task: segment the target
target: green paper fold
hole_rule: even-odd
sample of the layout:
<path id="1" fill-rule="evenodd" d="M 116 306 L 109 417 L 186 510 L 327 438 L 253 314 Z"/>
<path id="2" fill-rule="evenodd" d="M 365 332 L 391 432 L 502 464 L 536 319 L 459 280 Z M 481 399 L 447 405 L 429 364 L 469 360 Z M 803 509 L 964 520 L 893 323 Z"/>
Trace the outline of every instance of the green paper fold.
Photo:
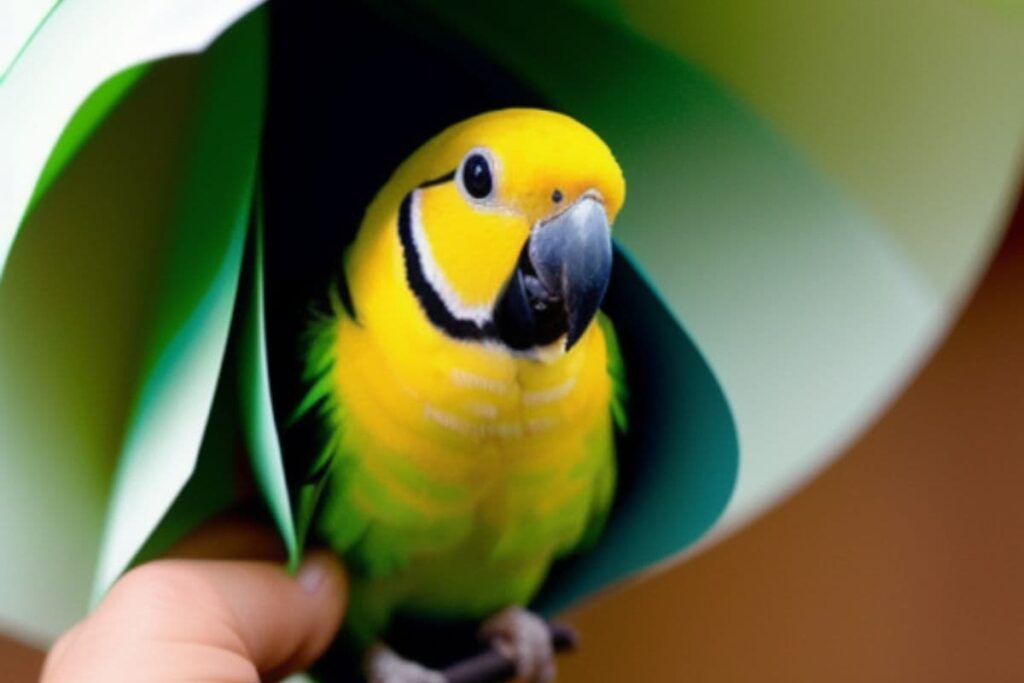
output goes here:
<path id="1" fill-rule="evenodd" d="M 174 217 L 145 347 L 141 387 L 135 402 L 114 479 L 95 581 L 94 596 L 100 596 L 130 563 L 170 507 L 193 471 L 221 367 L 238 285 L 251 204 L 262 121 L 265 57 L 265 23 L 259 12 L 236 25 L 205 54 L 195 116 L 194 145 L 177 198 Z"/>
<path id="2" fill-rule="evenodd" d="M 285 474 L 281 448 L 274 416 L 270 386 L 265 329 L 262 209 L 258 200 L 255 211 L 257 224 L 251 268 L 250 290 L 239 345 L 239 385 L 241 418 L 250 460 L 257 485 L 270 510 L 287 550 L 290 568 L 297 569 L 301 551 L 298 532 L 294 523 Z"/>
<path id="3" fill-rule="evenodd" d="M 11 255 L 0 291 L 0 530 L 4 561 L 0 563 L 0 624 L 44 644 L 85 615 L 117 455 L 123 446 L 125 424 L 140 381 L 140 370 L 157 288 L 163 274 L 174 199 L 189 152 L 195 90 L 201 71 L 199 58 L 185 58 L 154 65 L 127 98 L 96 129 L 29 216 Z"/>
<path id="4" fill-rule="evenodd" d="M 41 4 L 34 13 L 27 7 L 19 7 L 19 15 L 26 23 L 13 22 L 3 29 L 22 32 L 11 37 L 19 47 L 12 48 L 0 68 L 7 68 L 0 82 L 0 218 L 0 277 L 4 269 L 9 251 L 34 195 L 38 195 L 37 185 L 50 158 L 49 174 L 54 175 L 123 91 L 123 86 L 139 74 L 134 69 L 168 55 L 201 51 L 228 26 L 258 4 L 257 0 L 182 0 L 170 4 L 162 0 L 79 0 L 51 3 L 45 12 Z M 63 133 L 62 148 L 53 153 Z M 106 82 L 101 93 L 93 95 L 98 87 Z"/>
<path id="5" fill-rule="evenodd" d="M 147 71 L 150 64 L 140 64 L 113 76 L 97 88 L 81 105 L 61 135 L 42 170 L 25 213 L 30 213 L 35 205 L 50 187 L 57 176 L 70 161 L 88 137 L 118 103 Z"/>

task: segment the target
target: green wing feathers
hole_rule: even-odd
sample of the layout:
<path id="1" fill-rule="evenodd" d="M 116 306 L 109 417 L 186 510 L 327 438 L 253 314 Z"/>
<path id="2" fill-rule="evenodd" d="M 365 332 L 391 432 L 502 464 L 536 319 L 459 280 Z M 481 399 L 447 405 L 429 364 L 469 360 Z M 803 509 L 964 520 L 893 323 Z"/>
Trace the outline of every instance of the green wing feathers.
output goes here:
<path id="1" fill-rule="evenodd" d="M 599 313 L 596 319 L 604 334 L 607 358 L 607 367 L 612 383 L 611 409 L 614 423 L 619 432 L 624 433 L 628 430 L 628 417 L 626 409 L 629 395 L 626 379 L 626 371 L 615 329 L 610 319 L 603 313 Z"/>

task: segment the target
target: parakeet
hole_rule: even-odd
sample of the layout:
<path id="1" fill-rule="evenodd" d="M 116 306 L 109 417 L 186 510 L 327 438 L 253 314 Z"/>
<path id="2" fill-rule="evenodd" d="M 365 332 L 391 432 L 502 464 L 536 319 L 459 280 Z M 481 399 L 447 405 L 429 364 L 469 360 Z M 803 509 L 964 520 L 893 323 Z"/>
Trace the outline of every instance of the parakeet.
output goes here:
<path id="1" fill-rule="evenodd" d="M 438 134 L 403 163 L 374 198 L 341 265 L 330 313 L 311 323 L 304 373 L 309 390 L 296 415 L 321 420 L 325 436 L 323 502 L 313 531 L 344 559 L 351 574 L 351 597 L 344 630 L 365 652 L 365 676 L 376 683 L 443 681 L 439 674 L 402 657 L 381 640 L 394 616 L 404 614 L 483 621 L 482 635 L 513 660 L 521 677 L 537 682 L 554 679 L 554 662 L 544 623 L 526 610 L 555 560 L 589 545 L 599 536 L 611 505 L 616 481 L 614 429 L 625 429 L 623 367 L 611 322 L 598 312 L 610 278 L 612 261 L 611 226 L 626 197 L 623 175 L 609 148 L 594 132 L 566 115 L 536 109 L 508 109 L 475 116 Z"/>

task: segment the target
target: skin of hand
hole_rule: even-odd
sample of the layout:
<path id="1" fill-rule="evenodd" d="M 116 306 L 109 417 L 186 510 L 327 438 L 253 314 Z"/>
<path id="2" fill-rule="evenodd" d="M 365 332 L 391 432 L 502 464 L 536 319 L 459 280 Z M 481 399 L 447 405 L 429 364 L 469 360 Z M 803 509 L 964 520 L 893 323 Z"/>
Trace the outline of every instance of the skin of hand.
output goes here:
<path id="1" fill-rule="evenodd" d="M 273 533 L 252 523 L 234 521 L 210 526 L 177 547 L 172 558 L 153 561 L 131 570 L 115 584 L 95 611 L 62 636 L 48 653 L 41 683 L 192 683 L 254 683 L 276 681 L 311 665 L 331 643 L 341 623 L 347 600 L 347 581 L 340 565 L 331 553 L 311 551 L 294 577 L 288 574 L 278 558 L 282 554 Z M 227 557 L 248 559 L 212 559 Z"/>

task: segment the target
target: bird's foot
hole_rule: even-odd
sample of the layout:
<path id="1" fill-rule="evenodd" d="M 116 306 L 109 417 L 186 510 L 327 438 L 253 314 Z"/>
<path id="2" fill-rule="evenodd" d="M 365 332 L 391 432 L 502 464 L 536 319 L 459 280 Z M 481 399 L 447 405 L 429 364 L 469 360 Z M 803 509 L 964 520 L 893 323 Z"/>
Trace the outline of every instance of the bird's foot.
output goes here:
<path id="1" fill-rule="evenodd" d="M 446 679 L 440 672 L 426 668 L 417 663 L 402 657 L 382 643 L 377 643 L 369 652 L 366 659 L 365 670 L 368 683 L 447 683 Z"/>
<path id="2" fill-rule="evenodd" d="M 517 676 L 524 681 L 531 683 L 552 683 L 556 677 L 556 667 L 554 650 L 548 625 L 542 618 L 523 608 L 512 605 L 489 618 L 482 626 L 480 632 L 481 638 L 490 643 L 494 648 L 515 665 Z"/>

